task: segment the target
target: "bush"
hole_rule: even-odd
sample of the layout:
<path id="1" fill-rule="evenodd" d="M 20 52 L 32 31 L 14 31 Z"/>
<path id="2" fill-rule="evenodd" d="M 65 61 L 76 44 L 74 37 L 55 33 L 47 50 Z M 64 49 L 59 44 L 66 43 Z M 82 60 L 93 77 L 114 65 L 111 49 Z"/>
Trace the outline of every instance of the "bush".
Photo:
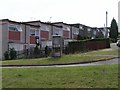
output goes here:
<path id="1" fill-rule="evenodd" d="M 15 49 L 13 48 L 11 48 L 10 51 L 9 56 L 10 54 L 10 59 L 13 60 L 11 59 L 16 59 L 17 58 L 17 54 Z"/>
<path id="2" fill-rule="evenodd" d="M 40 51 L 38 47 L 38 45 L 36 45 L 36 47 L 34 49 L 34 55 L 35 57 L 39 57 L 40 55 Z"/>
<path id="3" fill-rule="evenodd" d="M 9 51 L 6 51 L 4 54 L 5 60 L 9 60 Z"/>
<path id="4" fill-rule="evenodd" d="M 77 35 L 77 40 L 83 40 L 90 39 L 92 37 L 87 37 L 79 35 Z"/>

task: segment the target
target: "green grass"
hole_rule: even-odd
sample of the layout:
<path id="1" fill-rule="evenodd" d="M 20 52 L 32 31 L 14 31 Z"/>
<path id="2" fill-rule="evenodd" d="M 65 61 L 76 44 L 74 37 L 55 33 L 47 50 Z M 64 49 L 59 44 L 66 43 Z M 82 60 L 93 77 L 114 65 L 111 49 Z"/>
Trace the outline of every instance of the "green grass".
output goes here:
<path id="1" fill-rule="evenodd" d="M 34 68 L 3 68 L 3 72 L 2 73 L 3 75 L 2 80 L 3 78 L 2 85 L 3 83 L 3 88 L 118 88 L 118 66 L 117 64 L 115 65 L 107 65 L 91 66 L 73 67 L 58 67 Z"/>
<path id="2" fill-rule="evenodd" d="M 5 65 L 22 65 L 20 64 L 24 65 L 28 65 L 33 64 L 31 65 L 38 64 L 56 64 L 71 63 L 81 62 L 88 61 L 94 61 L 104 59 L 108 59 L 112 58 L 118 55 L 118 50 L 110 50 L 112 49 L 108 50 L 110 49 L 106 50 L 92 51 L 91 52 L 83 53 L 76 54 L 64 55 L 60 58 L 46 58 L 32 59 L 26 59 L 16 60 L 12 60 L 2 61 L 2 64 Z M 114 55 L 115 55 L 115 56 L 111 56 Z"/>
<path id="3" fill-rule="evenodd" d="M 91 55 L 118 55 L 118 54 L 120 51 L 120 50 L 116 50 L 108 49 L 104 49 L 102 50 L 89 52 L 86 54 Z"/>
<path id="4" fill-rule="evenodd" d="M 60 58 L 54 58 L 40 59 L 30 59 L 26 60 L 28 59 L 21 60 L 17 60 L 5 61 L 4 60 L 2 64 L 5 65 L 10 65 L 10 64 L 14 65 L 18 65 L 23 64 L 21 65 L 29 64 L 27 65 L 32 64 L 32 65 L 35 64 L 55 64 L 70 63 L 80 62 L 89 61 L 94 61 L 102 59 L 105 59 L 112 58 L 112 56 L 89 56 L 76 54 L 74 55 L 67 55 Z"/>
<path id="5" fill-rule="evenodd" d="M 94 61 L 104 59 L 109 59 L 114 57 L 118 55 L 118 50 L 105 49 L 103 50 L 93 51 L 89 52 L 76 54 L 64 55 L 60 58 L 47 58 L 33 59 L 27 59 L 13 60 L 1 61 L 3 65 L 17 65 L 24 64 L 22 65 L 29 64 L 27 65 L 32 64 L 56 64 L 71 63 L 79 62 L 90 61 Z"/>

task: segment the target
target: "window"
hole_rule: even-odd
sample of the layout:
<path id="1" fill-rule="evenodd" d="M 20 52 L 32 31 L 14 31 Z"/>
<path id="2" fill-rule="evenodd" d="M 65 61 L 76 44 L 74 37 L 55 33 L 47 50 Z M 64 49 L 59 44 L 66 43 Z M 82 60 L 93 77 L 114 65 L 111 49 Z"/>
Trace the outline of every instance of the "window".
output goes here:
<path id="1" fill-rule="evenodd" d="M 97 29 L 98 32 L 101 32 L 99 31 L 101 30 Z"/>
<path id="2" fill-rule="evenodd" d="M 74 29 L 74 33 L 73 31 L 74 34 L 79 34 L 79 30 L 78 29 Z"/>
<path id="3" fill-rule="evenodd" d="M 18 31 L 18 32 L 22 31 L 22 29 L 20 25 L 9 25 L 9 30 L 12 31 Z"/>
<path id="4" fill-rule="evenodd" d="M 80 26 L 80 29 L 83 30 L 83 28 L 84 27 Z"/>
<path id="5" fill-rule="evenodd" d="M 39 36 L 39 30 L 35 30 L 35 36 Z"/>
<path id="6" fill-rule="evenodd" d="M 95 36 L 97 33 L 96 31 L 93 32 Z"/>
<path id="7" fill-rule="evenodd" d="M 32 29 L 30 31 L 30 36 L 35 36 L 35 31 L 36 30 Z"/>
<path id="8" fill-rule="evenodd" d="M 64 27 L 63 30 L 70 31 L 70 28 L 68 27 Z"/>
<path id="9" fill-rule="evenodd" d="M 34 29 L 30 29 L 30 36 L 39 36 L 39 30 Z"/>
<path id="10" fill-rule="evenodd" d="M 86 30 L 89 32 L 92 30 L 89 28 Z"/>
<path id="11" fill-rule="evenodd" d="M 40 26 L 41 30 L 49 31 L 49 30 L 48 26 L 42 25 L 41 24 L 41 28 Z"/>
<path id="12" fill-rule="evenodd" d="M 62 30 L 56 28 L 55 30 L 54 28 L 53 35 L 62 35 Z"/>

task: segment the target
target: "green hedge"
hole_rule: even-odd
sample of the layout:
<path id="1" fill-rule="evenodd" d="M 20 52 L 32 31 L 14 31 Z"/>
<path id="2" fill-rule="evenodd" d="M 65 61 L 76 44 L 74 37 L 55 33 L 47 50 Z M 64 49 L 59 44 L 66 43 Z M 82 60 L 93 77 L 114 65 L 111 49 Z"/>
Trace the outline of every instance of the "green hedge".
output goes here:
<path id="1" fill-rule="evenodd" d="M 89 50 L 95 50 L 103 48 L 110 48 L 110 42 L 109 38 L 96 38 L 98 39 L 93 39 L 81 40 L 69 42 L 68 45 L 69 50 L 67 51 L 70 53 L 81 52 Z M 99 46 L 99 43 L 103 45 Z M 92 45 L 91 46 L 91 44 L 92 44 Z M 92 46 L 93 46 L 93 47 L 92 48 Z"/>

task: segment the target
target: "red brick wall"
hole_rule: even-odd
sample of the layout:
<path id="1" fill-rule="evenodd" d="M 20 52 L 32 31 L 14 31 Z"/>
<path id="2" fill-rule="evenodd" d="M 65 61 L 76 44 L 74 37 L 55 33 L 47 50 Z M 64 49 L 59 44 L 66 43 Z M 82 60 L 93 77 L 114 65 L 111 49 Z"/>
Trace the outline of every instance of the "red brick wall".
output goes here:
<path id="1" fill-rule="evenodd" d="M 41 31 L 41 38 L 49 39 L 49 32 L 47 31 Z"/>
<path id="2" fill-rule="evenodd" d="M 63 31 L 63 34 L 64 38 L 69 38 L 69 31 Z"/>
<path id="3" fill-rule="evenodd" d="M 36 44 L 36 40 L 35 36 L 30 36 L 30 44 Z"/>
<path id="4" fill-rule="evenodd" d="M 21 33 L 19 32 L 13 31 L 9 31 L 9 40 L 15 40 L 20 41 L 20 37 Z"/>

